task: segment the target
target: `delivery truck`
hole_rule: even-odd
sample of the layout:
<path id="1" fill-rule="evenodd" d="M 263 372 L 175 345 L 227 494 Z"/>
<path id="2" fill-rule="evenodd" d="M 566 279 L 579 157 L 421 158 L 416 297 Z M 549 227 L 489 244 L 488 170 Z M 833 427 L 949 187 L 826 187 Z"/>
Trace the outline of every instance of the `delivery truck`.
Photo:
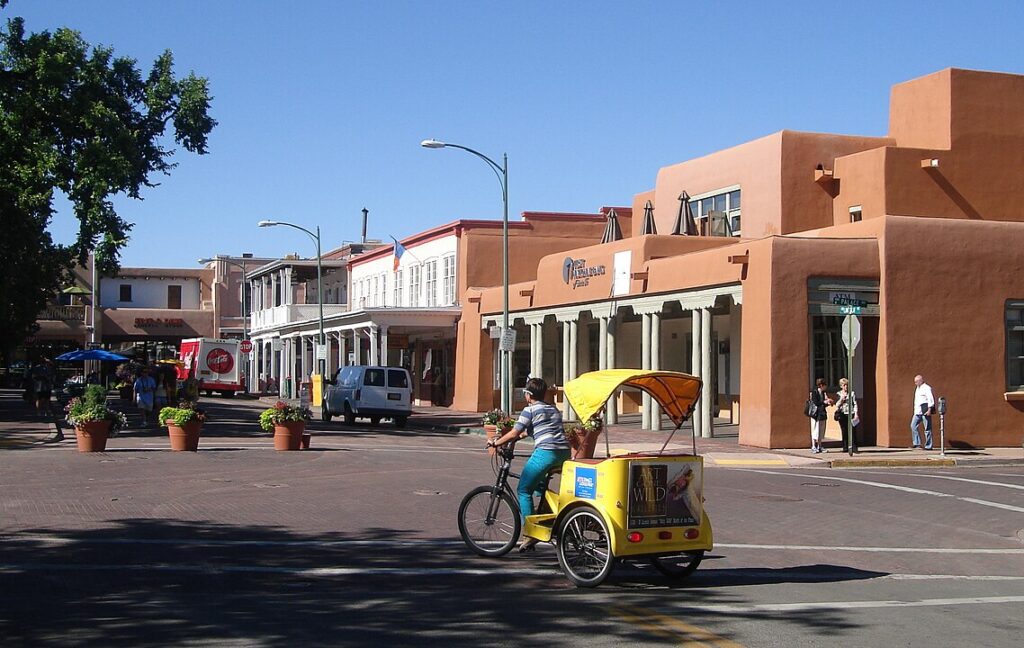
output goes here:
<path id="1" fill-rule="evenodd" d="M 233 397 L 235 393 L 245 389 L 245 378 L 243 370 L 243 362 L 239 340 L 206 338 L 193 338 L 182 340 L 178 357 L 182 364 L 178 369 L 178 376 L 182 381 L 192 376 L 200 382 L 200 389 L 209 395 L 216 391 L 226 397 Z"/>

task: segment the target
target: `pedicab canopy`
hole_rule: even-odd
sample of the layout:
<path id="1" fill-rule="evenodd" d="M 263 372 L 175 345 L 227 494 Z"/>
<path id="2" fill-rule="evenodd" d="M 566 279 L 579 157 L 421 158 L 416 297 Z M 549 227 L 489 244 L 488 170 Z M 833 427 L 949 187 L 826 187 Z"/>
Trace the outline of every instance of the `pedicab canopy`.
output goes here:
<path id="1" fill-rule="evenodd" d="M 586 421 L 601 410 L 616 390 L 622 387 L 634 387 L 649 394 L 678 427 L 690 417 L 700 393 L 702 382 L 700 378 L 680 372 L 630 369 L 610 369 L 586 373 L 566 383 L 563 388 L 567 399 L 579 417 L 579 421 Z"/>

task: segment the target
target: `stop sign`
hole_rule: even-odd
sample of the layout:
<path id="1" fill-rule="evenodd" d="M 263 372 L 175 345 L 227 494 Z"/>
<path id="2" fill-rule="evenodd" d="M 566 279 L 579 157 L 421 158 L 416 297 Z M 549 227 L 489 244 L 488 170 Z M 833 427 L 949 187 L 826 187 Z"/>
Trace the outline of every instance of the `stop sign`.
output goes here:
<path id="1" fill-rule="evenodd" d="M 251 352 L 253 345 L 250 340 L 243 340 L 240 344 L 240 351 L 247 354 Z"/>

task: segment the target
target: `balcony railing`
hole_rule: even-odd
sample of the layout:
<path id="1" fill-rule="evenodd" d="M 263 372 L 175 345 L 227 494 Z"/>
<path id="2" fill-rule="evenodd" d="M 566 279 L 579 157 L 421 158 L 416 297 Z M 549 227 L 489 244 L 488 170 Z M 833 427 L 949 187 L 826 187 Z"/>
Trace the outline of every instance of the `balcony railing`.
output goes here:
<path id="1" fill-rule="evenodd" d="M 42 320 L 59 321 L 84 322 L 85 318 L 85 306 L 81 305 L 52 305 L 45 308 L 40 314 L 38 319 Z"/>
<path id="2" fill-rule="evenodd" d="M 250 322 L 250 330 L 256 331 L 303 321 L 317 321 L 319 317 L 319 304 L 293 304 L 292 305 L 280 306 L 252 312 Z M 347 312 L 347 305 L 341 304 L 323 304 L 323 312 L 325 317 Z"/>

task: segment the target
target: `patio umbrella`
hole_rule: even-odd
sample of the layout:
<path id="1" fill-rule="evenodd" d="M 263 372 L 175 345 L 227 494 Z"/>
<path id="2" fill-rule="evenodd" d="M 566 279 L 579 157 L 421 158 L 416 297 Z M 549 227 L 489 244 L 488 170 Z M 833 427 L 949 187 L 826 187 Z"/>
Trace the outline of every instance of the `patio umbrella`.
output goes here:
<path id="1" fill-rule="evenodd" d="M 657 233 L 653 212 L 653 206 L 650 200 L 645 203 L 642 225 L 641 235 L 656 235 Z"/>
<path id="2" fill-rule="evenodd" d="M 129 359 L 124 356 L 101 349 L 94 349 L 82 350 L 80 349 L 59 355 L 55 359 L 61 361 L 84 361 L 89 360 L 112 361 L 124 361 Z"/>
<path id="3" fill-rule="evenodd" d="M 607 215 L 606 229 L 605 230 L 602 238 L 601 243 L 607 243 L 623 239 L 622 238 L 622 233 L 617 220 L 617 215 L 614 209 L 610 209 Z"/>
<path id="4" fill-rule="evenodd" d="M 698 235 L 698 230 L 694 216 L 690 204 L 690 195 L 684 190 L 679 197 L 680 205 L 679 212 L 673 226 L 672 235 L 681 235 L 694 236 Z"/>

